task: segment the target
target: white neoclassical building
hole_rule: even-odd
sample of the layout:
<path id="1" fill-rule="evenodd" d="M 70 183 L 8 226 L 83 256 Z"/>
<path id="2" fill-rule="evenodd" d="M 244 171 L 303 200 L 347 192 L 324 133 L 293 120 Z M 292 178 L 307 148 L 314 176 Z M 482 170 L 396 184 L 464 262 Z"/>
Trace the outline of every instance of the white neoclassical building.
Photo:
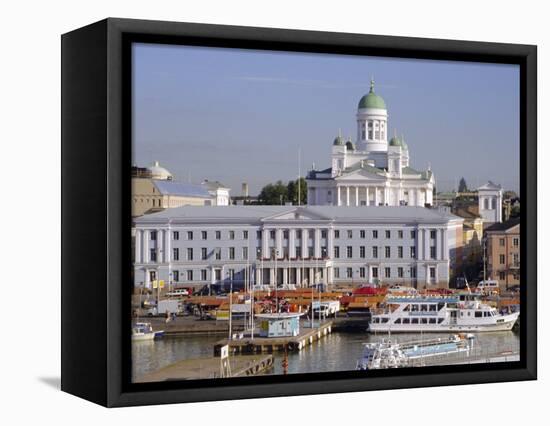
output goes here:
<path id="1" fill-rule="evenodd" d="M 496 184 L 491 181 L 478 188 L 478 202 L 479 214 L 486 223 L 491 223 L 502 222 L 502 203 L 503 193 L 501 185 Z"/>
<path id="2" fill-rule="evenodd" d="M 331 167 L 324 170 L 311 170 L 307 176 L 308 192 L 308 205 L 363 206 L 424 206 L 433 204 L 434 177 L 429 167 L 424 171 L 414 170 L 409 164 L 409 149 L 403 137 L 394 136 L 388 143 L 388 112 L 384 100 L 374 92 L 374 81 L 371 81 L 370 92 L 360 99 L 356 116 L 357 126 L 356 142 L 346 141 L 339 135 L 333 142 Z"/>
<path id="3" fill-rule="evenodd" d="M 357 286 L 367 283 L 405 284 L 417 287 L 436 286 L 448 286 L 451 271 L 461 259 L 462 235 L 462 219 L 445 210 L 406 206 L 400 208 L 379 206 L 366 209 L 359 207 L 315 206 L 184 206 L 140 217 L 135 220 L 135 247 L 134 274 L 136 286 L 150 287 L 153 280 L 161 279 L 170 286 L 185 285 L 232 284 L 237 287 L 242 286 L 247 276 L 252 284 L 294 284 L 298 286 L 314 284 Z"/>

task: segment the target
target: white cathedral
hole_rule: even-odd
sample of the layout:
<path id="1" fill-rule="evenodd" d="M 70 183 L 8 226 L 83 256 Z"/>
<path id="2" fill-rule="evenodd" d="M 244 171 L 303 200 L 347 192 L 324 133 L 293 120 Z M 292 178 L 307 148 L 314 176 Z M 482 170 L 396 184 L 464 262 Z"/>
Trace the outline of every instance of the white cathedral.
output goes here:
<path id="1" fill-rule="evenodd" d="M 371 81 L 370 91 L 360 99 L 357 112 L 357 138 L 355 144 L 350 140 L 345 141 L 340 135 L 334 140 L 332 150 L 332 166 L 324 170 L 311 170 L 306 177 L 308 186 L 307 201 L 308 205 L 367 206 L 387 205 L 392 206 L 421 206 L 432 205 L 435 180 L 430 168 L 425 171 L 417 171 L 409 166 L 409 149 L 403 138 L 395 136 L 388 141 L 388 113 L 384 100 L 374 92 L 374 81 Z"/>

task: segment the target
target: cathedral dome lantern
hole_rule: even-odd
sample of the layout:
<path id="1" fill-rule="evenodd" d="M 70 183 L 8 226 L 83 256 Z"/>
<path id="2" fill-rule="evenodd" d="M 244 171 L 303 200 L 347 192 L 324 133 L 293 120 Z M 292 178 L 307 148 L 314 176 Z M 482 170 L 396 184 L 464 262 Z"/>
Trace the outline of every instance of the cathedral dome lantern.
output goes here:
<path id="1" fill-rule="evenodd" d="M 386 104 L 383 98 L 375 93 L 374 84 L 374 80 L 371 80 L 369 93 L 363 96 L 360 100 L 358 105 L 357 120 L 357 146 L 359 150 L 373 152 L 384 152 L 388 150 L 387 133 L 387 121 L 388 117 Z"/>

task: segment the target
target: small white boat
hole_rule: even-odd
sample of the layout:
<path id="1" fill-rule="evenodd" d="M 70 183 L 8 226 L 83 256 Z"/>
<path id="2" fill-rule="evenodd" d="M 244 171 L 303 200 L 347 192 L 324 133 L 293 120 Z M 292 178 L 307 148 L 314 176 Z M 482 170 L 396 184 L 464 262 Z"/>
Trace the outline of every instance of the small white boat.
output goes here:
<path id="1" fill-rule="evenodd" d="M 132 341 L 150 341 L 155 339 L 155 337 L 160 336 L 165 332 L 163 331 L 153 331 L 151 323 L 143 322 L 137 322 L 132 329 Z"/>

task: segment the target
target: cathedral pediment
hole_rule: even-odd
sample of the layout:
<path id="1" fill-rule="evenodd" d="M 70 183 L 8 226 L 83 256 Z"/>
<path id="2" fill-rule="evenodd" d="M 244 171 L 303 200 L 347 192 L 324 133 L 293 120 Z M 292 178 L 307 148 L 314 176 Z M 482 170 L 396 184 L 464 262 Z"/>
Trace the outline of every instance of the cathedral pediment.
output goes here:
<path id="1" fill-rule="evenodd" d="M 370 170 L 364 169 L 358 169 L 353 171 L 346 173 L 336 177 L 335 180 L 340 181 L 354 181 L 358 180 L 371 181 L 376 181 L 383 182 L 386 180 L 386 176 L 381 175 L 382 171 L 374 172 Z"/>

